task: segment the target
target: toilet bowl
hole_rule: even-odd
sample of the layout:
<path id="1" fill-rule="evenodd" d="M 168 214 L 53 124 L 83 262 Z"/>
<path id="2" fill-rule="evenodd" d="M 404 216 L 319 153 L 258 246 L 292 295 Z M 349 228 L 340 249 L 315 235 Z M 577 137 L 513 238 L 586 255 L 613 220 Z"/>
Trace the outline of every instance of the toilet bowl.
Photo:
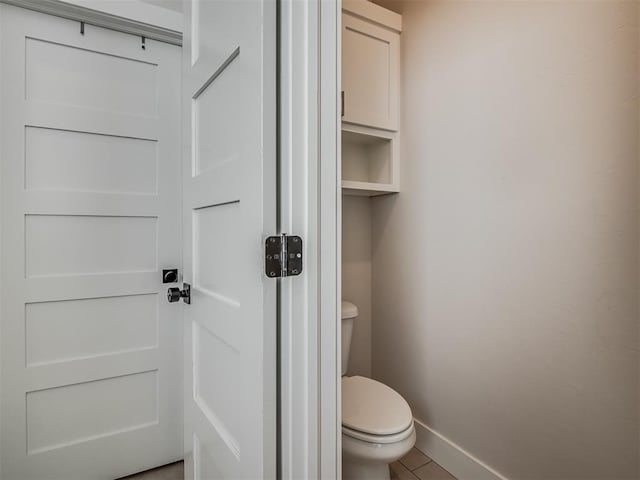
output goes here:
<path id="1" fill-rule="evenodd" d="M 389 387 L 377 381 L 359 376 L 345 377 L 353 325 L 353 321 L 357 316 L 357 307 L 349 302 L 342 302 L 343 357 L 342 366 L 342 480 L 390 480 L 389 464 L 399 459 L 408 453 L 415 444 L 416 437 L 411 409 L 402 396 Z"/>

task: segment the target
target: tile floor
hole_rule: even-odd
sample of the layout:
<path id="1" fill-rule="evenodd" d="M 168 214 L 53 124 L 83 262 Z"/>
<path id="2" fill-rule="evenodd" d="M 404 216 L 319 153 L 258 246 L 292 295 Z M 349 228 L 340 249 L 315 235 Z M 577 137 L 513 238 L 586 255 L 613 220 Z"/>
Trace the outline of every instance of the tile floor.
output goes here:
<path id="1" fill-rule="evenodd" d="M 398 461 L 391 464 L 391 480 L 456 480 L 455 477 L 429 458 L 429 457 L 416 448 L 413 448 L 407 455 Z"/>
<path id="2" fill-rule="evenodd" d="M 452 475 L 433 461 L 426 455 L 414 447 L 406 456 L 391 465 L 391 480 L 457 480 Z M 121 479 L 122 480 L 183 480 L 184 471 L 183 462 L 177 462 L 166 466 L 143 472 Z"/>

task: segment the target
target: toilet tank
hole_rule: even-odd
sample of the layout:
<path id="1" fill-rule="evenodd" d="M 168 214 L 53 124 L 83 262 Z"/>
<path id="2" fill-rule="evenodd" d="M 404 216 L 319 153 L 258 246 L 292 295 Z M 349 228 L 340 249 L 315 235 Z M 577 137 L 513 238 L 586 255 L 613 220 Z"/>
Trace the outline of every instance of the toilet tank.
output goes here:
<path id="1" fill-rule="evenodd" d="M 358 308 L 353 304 L 346 301 L 342 301 L 341 312 L 342 310 L 341 319 L 341 331 L 342 335 L 341 356 L 341 368 L 342 376 L 346 375 L 348 366 L 350 348 L 352 336 L 354 319 L 358 316 Z"/>

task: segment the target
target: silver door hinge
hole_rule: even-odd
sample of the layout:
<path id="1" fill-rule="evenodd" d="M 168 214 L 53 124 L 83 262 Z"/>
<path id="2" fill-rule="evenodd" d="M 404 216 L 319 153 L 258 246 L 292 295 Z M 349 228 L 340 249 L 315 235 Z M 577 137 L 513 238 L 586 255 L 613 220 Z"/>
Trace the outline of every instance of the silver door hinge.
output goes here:
<path id="1" fill-rule="evenodd" d="M 266 239 L 265 246 L 265 272 L 268 277 L 273 278 L 301 275 L 303 267 L 303 251 L 302 238 L 298 236 L 293 236 L 282 234 L 278 236 L 271 236 Z"/>

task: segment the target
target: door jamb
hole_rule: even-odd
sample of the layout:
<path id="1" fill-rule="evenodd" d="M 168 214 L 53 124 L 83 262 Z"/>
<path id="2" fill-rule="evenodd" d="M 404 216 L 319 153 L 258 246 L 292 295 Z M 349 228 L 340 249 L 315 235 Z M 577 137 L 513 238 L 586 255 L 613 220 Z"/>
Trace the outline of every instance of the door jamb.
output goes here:
<path id="1" fill-rule="evenodd" d="M 279 280 L 280 354 L 280 454 L 279 477 L 283 479 L 341 479 L 341 455 L 340 326 L 341 252 L 340 124 L 338 94 L 340 83 L 340 0 L 314 0 L 306 2 L 295 0 L 280 0 L 279 83 L 279 231 L 303 236 L 305 243 L 305 264 L 302 276 Z"/>

